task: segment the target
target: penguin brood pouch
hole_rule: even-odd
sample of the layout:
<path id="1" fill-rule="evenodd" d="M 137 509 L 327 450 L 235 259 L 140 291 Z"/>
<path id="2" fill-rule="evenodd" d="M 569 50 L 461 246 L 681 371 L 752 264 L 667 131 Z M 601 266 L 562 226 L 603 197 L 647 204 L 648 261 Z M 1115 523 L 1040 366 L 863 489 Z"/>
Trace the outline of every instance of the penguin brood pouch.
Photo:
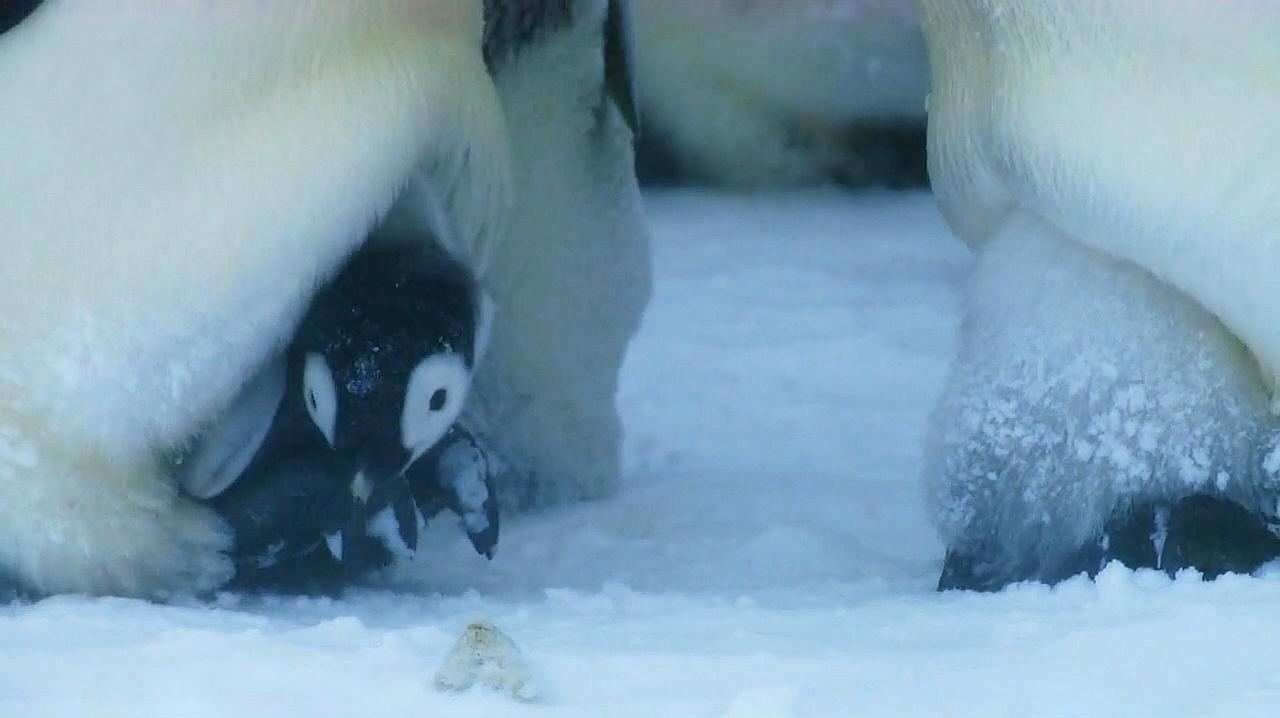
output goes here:
<path id="1" fill-rule="evenodd" d="M 446 508 L 455 512 L 477 551 L 490 558 L 498 538 L 498 515 L 486 453 L 472 435 L 457 424 L 486 335 L 487 307 L 468 270 L 428 241 L 388 245 L 367 245 L 314 297 L 289 346 L 251 378 L 229 408 L 195 443 L 173 458 L 175 475 L 186 492 L 209 503 L 231 524 L 235 537 L 236 584 L 242 587 L 335 588 L 364 572 L 388 565 L 395 555 L 413 555 L 420 525 Z"/>

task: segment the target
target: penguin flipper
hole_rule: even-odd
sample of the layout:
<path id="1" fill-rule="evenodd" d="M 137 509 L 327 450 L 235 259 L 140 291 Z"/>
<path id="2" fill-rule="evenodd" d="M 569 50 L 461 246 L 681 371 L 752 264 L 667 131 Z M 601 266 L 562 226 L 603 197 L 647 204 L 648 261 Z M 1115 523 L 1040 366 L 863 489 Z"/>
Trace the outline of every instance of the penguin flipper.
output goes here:
<path id="1" fill-rule="evenodd" d="M 411 551 L 416 552 L 418 537 L 418 517 L 417 510 L 411 497 L 406 494 L 402 499 L 395 502 L 392 507 L 396 519 L 399 537 L 406 547 Z"/>
<path id="2" fill-rule="evenodd" d="M 498 504 L 492 482 L 492 473 L 485 453 L 477 441 L 467 432 L 455 426 L 441 443 L 425 457 L 411 466 L 407 472 L 410 488 L 422 514 L 429 517 L 445 507 L 460 516 L 462 528 L 479 554 L 491 559 L 499 537 L 499 519 Z"/>
<path id="3" fill-rule="evenodd" d="M 286 367 L 284 356 L 279 356 L 270 360 L 246 383 L 226 410 L 209 429 L 192 446 L 172 457 L 175 478 L 186 493 L 199 499 L 208 499 L 223 493 L 244 473 L 266 439 L 285 392 Z"/>

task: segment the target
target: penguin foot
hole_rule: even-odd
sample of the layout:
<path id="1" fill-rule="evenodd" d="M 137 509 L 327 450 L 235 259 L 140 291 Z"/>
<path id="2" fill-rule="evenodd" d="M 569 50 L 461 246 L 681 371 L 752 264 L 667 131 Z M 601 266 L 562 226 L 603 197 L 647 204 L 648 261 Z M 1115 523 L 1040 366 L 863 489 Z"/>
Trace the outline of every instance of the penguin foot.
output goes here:
<path id="1" fill-rule="evenodd" d="M 1194 494 L 1169 505 L 1145 506 L 1131 513 L 1125 525 L 1117 527 L 1129 536 L 1129 540 L 1119 546 L 1112 542 L 1113 557 L 1134 568 L 1140 567 L 1160 569 L 1171 575 L 1185 568 L 1195 568 L 1208 580 L 1226 573 L 1251 573 L 1268 561 L 1280 556 L 1280 539 L 1264 517 L 1228 499 L 1208 494 Z M 1143 533 L 1149 537 L 1145 548 L 1138 539 Z"/>
<path id="2" fill-rule="evenodd" d="M 936 591 L 962 590 L 985 592 L 997 592 L 1013 583 L 1033 581 L 1052 585 L 1082 573 L 1094 576 L 1106 562 L 1105 550 L 1100 542 L 1092 542 L 1063 557 L 1048 560 L 1037 556 L 1009 557 L 988 544 L 948 548 Z"/>
<path id="3" fill-rule="evenodd" d="M 1106 565 L 1115 560 L 1132 569 L 1145 568 L 1161 570 L 1172 576 L 1184 568 L 1194 568 L 1209 580 L 1226 573 L 1249 574 L 1280 555 L 1280 537 L 1275 526 L 1262 516 L 1229 499 L 1209 494 L 1194 494 L 1173 502 L 1141 502 L 1116 513 L 1097 538 L 1053 562 L 1027 557 L 1012 560 L 985 546 L 948 549 L 937 590 L 997 591 L 1018 581 L 1037 581 L 1052 584 L 1083 573 L 1093 577 Z"/>

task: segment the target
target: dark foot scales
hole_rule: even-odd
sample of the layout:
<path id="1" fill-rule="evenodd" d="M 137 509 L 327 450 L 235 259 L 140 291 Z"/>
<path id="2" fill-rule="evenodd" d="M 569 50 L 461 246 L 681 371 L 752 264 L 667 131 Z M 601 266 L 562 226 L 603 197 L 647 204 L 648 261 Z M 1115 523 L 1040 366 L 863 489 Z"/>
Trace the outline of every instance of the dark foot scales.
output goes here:
<path id="1" fill-rule="evenodd" d="M 1018 581 L 1037 581 L 1052 584 L 1083 573 L 1093 576 L 1108 563 L 1116 560 L 1131 568 L 1154 568 L 1172 575 L 1185 568 L 1195 568 L 1209 580 L 1226 573 L 1250 574 L 1265 563 L 1280 556 L 1280 540 L 1264 516 L 1248 510 L 1231 500 L 1198 493 L 1171 504 L 1144 503 L 1130 508 L 1109 521 L 1101 537 L 1051 566 L 1028 558 L 1021 561 L 998 558 L 996 553 L 983 546 L 968 550 L 952 549 L 947 552 L 937 590 L 995 591 Z"/>
<path id="2" fill-rule="evenodd" d="M 1248 510 L 1230 500 L 1204 495 L 1196 495 L 1184 499 L 1169 509 L 1160 562 L 1155 566 L 1171 574 L 1185 568 L 1196 568 L 1209 580 L 1225 573 L 1248 574 L 1280 555 L 1280 539 L 1263 516 Z"/>
<path id="3" fill-rule="evenodd" d="M 964 590 L 987 592 L 998 591 L 1013 583 L 1029 581 L 1054 584 L 1083 573 L 1093 576 L 1106 561 L 1104 549 L 1099 545 L 1093 544 L 1084 547 L 1065 559 L 1054 563 L 1047 563 L 1034 557 L 1024 557 L 1019 560 L 999 555 L 988 546 L 964 549 L 951 548 L 947 552 L 937 587 L 937 591 Z"/>

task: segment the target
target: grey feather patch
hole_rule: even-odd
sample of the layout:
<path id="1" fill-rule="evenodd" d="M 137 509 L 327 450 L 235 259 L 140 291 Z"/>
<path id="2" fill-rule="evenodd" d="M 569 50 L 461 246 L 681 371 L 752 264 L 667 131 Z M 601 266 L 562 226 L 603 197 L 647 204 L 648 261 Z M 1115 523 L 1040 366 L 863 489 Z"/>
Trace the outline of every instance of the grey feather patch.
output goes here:
<path id="1" fill-rule="evenodd" d="M 617 107 L 634 136 L 638 136 L 640 125 L 637 94 L 633 73 L 636 66 L 634 54 L 634 44 L 628 0 L 610 0 L 604 30 L 604 70 L 606 91 Z"/>
<path id="2" fill-rule="evenodd" d="M 475 343 L 472 360 L 472 367 L 473 371 L 479 366 L 487 352 L 492 336 L 492 331 L 496 310 L 496 303 L 488 293 L 482 290 L 477 290 L 478 298 L 478 317 L 476 322 Z"/>
<path id="3" fill-rule="evenodd" d="M 40 6 L 43 0 L 3 0 L 0 4 L 0 35 L 20 24 Z"/>
<path id="4" fill-rule="evenodd" d="M 268 362 L 243 388 L 217 422 L 190 448 L 173 459 L 175 477 L 184 491 L 198 499 L 209 499 L 228 489 L 248 466 L 265 439 L 285 392 L 286 366 L 282 356 Z"/>
<path id="5" fill-rule="evenodd" d="M 491 72 L 510 56 L 518 53 L 520 49 L 550 31 L 567 27 L 574 21 L 574 0 L 484 0 L 484 15 L 483 50 L 485 60 Z"/>

